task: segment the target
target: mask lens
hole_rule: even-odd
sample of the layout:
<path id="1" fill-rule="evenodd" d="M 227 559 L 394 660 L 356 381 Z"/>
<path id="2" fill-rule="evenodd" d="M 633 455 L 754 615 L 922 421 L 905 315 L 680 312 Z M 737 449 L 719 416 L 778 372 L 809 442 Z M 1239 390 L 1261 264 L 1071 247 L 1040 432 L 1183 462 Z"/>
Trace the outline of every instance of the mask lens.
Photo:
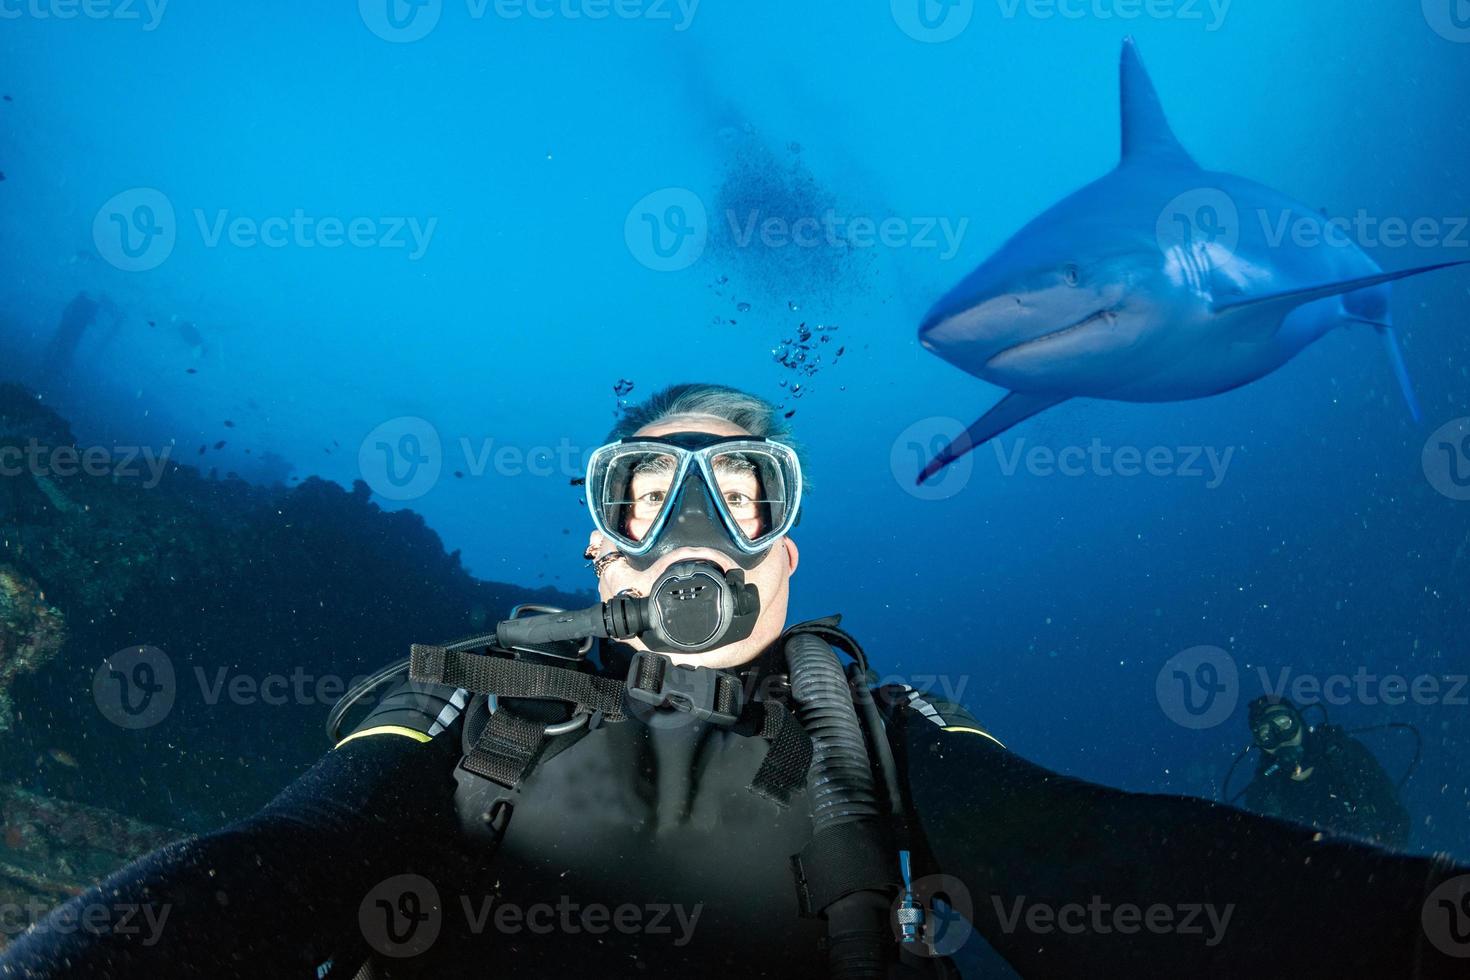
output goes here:
<path id="1" fill-rule="evenodd" d="M 794 459 L 761 444 L 747 444 L 720 451 L 709 458 L 709 466 L 719 503 L 746 546 L 757 547 L 787 532 L 793 522 L 800 482 L 794 470 Z"/>
<path id="2" fill-rule="evenodd" d="M 673 485 L 679 466 L 677 457 L 666 451 L 631 448 L 615 451 L 593 462 L 588 491 L 596 496 L 600 529 L 622 544 L 635 547 L 647 538 L 666 510 L 673 495 Z"/>

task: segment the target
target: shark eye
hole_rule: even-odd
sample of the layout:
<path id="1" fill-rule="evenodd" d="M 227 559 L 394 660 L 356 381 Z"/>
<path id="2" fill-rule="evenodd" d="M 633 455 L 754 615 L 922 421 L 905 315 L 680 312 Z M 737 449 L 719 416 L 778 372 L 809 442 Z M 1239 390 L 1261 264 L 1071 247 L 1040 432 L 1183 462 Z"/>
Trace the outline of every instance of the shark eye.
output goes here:
<path id="1" fill-rule="evenodd" d="M 1081 277 L 1080 269 L 1076 265 L 1070 264 L 1065 266 L 1063 271 L 1065 280 L 1068 285 L 1074 287 L 1079 285 Z"/>

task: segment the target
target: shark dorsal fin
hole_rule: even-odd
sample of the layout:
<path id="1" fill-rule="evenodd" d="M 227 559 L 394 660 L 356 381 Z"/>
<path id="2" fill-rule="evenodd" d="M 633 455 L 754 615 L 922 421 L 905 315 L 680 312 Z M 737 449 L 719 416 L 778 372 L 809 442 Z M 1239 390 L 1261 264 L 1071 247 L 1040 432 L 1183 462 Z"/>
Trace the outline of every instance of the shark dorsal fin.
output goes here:
<path id="1" fill-rule="evenodd" d="M 1138 53 L 1135 43 L 1131 37 L 1124 40 L 1120 70 L 1122 131 L 1122 158 L 1124 163 L 1150 157 L 1165 157 L 1194 167 L 1193 162 L 1173 133 L 1154 87 Z"/>

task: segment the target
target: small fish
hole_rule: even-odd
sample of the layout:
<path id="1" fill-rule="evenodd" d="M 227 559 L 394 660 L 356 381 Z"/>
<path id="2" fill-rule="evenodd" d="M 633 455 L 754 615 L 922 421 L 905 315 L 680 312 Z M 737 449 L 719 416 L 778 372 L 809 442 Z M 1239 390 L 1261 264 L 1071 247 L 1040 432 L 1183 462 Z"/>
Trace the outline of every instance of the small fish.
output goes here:
<path id="1" fill-rule="evenodd" d="M 198 451 L 198 455 L 205 455 L 207 448 L 205 445 L 201 445 Z"/>
<path id="2" fill-rule="evenodd" d="M 574 486 L 580 486 L 585 485 L 586 479 L 585 477 L 574 477 L 569 480 L 569 485 Z"/>
<path id="3" fill-rule="evenodd" d="M 3 95 L 3 101 L 8 102 L 13 102 L 12 97 L 8 94 Z"/>
<path id="4" fill-rule="evenodd" d="M 796 414 L 796 410 L 792 409 L 784 413 L 784 417 L 788 419 L 792 418 Z"/>
<path id="5" fill-rule="evenodd" d="M 5 174 L 2 172 L 0 172 L 0 182 L 5 182 L 6 178 Z"/>
<path id="6" fill-rule="evenodd" d="M 454 472 L 454 476 L 458 479 L 464 479 L 464 473 L 458 470 Z"/>
<path id="7" fill-rule="evenodd" d="M 152 320 L 148 320 L 147 323 L 150 328 L 156 327 L 156 321 Z"/>
<path id="8" fill-rule="evenodd" d="M 235 427 L 235 423 L 231 420 L 226 419 L 223 423 L 224 427 L 231 428 Z"/>
<path id="9" fill-rule="evenodd" d="M 221 449 L 225 447 L 227 443 L 225 440 L 220 440 L 214 444 L 214 448 L 217 450 Z"/>
<path id="10" fill-rule="evenodd" d="M 198 372 L 196 368 L 189 368 L 185 370 L 187 374 L 197 374 Z"/>
<path id="11" fill-rule="evenodd" d="M 47 753 L 48 757 L 53 761 L 63 766 L 74 769 L 79 768 L 79 764 L 75 757 L 65 750 L 58 748 L 50 748 Z"/>

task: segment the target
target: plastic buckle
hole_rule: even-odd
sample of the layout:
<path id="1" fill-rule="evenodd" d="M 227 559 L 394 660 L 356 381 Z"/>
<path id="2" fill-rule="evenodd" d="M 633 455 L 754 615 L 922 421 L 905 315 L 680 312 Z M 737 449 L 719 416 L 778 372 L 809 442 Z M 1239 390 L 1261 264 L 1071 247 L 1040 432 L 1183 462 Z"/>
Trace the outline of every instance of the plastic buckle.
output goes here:
<path id="1" fill-rule="evenodd" d="M 635 701 L 660 708 L 670 708 L 688 713 L 699 719 L 724 727 L 734 726 L 744 706 L 744 690 L 739 684 L 735 683 L 733 712 L 718 711 L 720 679 L 726 674 L 711 667 L 678 665 L 661 655 L 639 650 L 632 658 L 626 683 L 627 695 Z M 643 671 L 645 659 L 656 656 L 663 661 L 656 691 L 637 686 L 637 680 Z"/>

